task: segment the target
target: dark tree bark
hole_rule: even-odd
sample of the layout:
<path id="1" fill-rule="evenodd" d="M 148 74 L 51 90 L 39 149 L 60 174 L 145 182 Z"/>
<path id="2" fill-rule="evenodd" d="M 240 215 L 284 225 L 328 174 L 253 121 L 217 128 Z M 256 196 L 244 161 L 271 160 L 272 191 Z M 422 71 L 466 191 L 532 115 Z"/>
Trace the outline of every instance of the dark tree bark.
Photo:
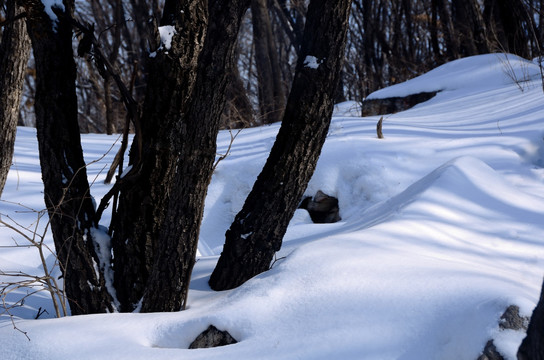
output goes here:
<path id="1" fill-rule="evenodd" d="M 142 118 L 142 143 L 134 142 L 131 154 L 132 169 L 120 182 L 121 190 L 117 212 L 113 228 L 113 238 L 115 281 L 118 297 L 123 311 L 132 311 L 141 300 L 141 311 L 177 311 L 184 308 L 191 273 L 194 263 L 205 197 L 212 170 L 220 118 L 225 102 L 225 90 L 228 71 L 232 63 L 236 40 L 242 17 L 249 5 L 248 0 L 210 1 L 208 13 L 208 2 L 202 0 L 183 2 L 166 1 L 161 25 L 173 25 L 176 29 L 171 48 L 160 51 L 150 64 L 150 74 Z"/>
<path id="2" fill-rule="evenodd" d="M 533 312 L 527 332 L 527 335 L 520 346 L 517 355 L 519 360 L 544 360 L 544 282 L 543 285 L 539 301 Z"/>
<path id="3" fill-rule="evenodd" d="M 536 33 L 536 29 L 533 30 L 534 24 L 533 20 L 527 11 L 524 2 L 520 0 L 499 0 L 497 1 L 486 1 L 488 8 L 486 11 L 494 18 L 489 20 L 493 26 L 495 37 L 499 43 L 499 48 L 503 51 L 509 52 L 527 58 L 531 56 L 529 47 L 531 40 L 531 35 Z"/>
<path id="4" fill-rule="evenodd" d="M 199 59 L 196 83 L 187 114 L 172 129 L 172 143 L 179 152 L 172 160 L 176 167 L 169 189 L 165 217 L 161 222 L 158 244 L 158 249 L 146 291 L 143 298 L 142 311 L 171 311 L 185 308 L 191 274 L 195 262 L 199 233 L 207 190 L 212 174 L 221 114 L 225 105 L 228 70 L 232 67 L 235 56 L 236 42 L 243 15 L 249 6 L 249 0 L 210 0 L 210 18 L 205 44 Z"/>
<path id="5" fill-rule="evenodd" d="M 487 43 L 485 26 L 478 1 L 474 0 L 453 0 L 452 3 L 454 27 L 460 39 L 460 51 L 462 56 L 469 56 L 487 53 L 490 51 Z"/>
<path id="6" fill-rule="evenodd" d="M 26 32 L 26 26 L 23 19 L 15 20 L 13 19 L 22 12 L 22 8 L 16 5 L 15 0 L 11 0 L 6 3 L 7 18 L 9 22 L 3 29 L 0 47 L 0 196 L 1 196 L 12 161 L 14 144 L 16 135 L 16 130 L 19 114 L 19 107 L 22 95 L 22 88 L 26 69 L 30 51 L 30 40 Z"/>
<path id="7" fill-rule="evenodd" d="M 251 0 L 251 7 L 255 53 L 255 63 L 257 70 L 258 77 L 259 105 L 262 122 L 266 124 L 280 121 L 282 116 L 285 105 L 285 93 L 283 88 L 281 72 L 276 44 L 274 38 L 266 0 Z"/>
<path id="8" fill-rule="evenodd" d="M 342 66 L 351 0 L 328 1 L 324 0 L 312 0 L 309 6 L 301 51 L 281 128 L 269 157 L 242 209 L 237 215 L 226 235 L 226 242 L 221 256 L 209 282 L 214 291 L 235 288 L 252 277 L 269 269 L 274 253 L 278 251 L 289 222 L 313 173 L 328 130 L 332 113 L 334 96 Z"/>
<path id="9" fill-rule="evenodd" d="M 36 94 L 35 105 L 40 161 L 44 186 L 44 195 L 58 258 L 63 272 L 65 289 L 72 314 L 94 313 L 112 311 L 112 299 L 106 289 L 105 280 L 100 271 L 95 271 L 95 264 L 104 265 L 96 255 L 95 243 L 92 236 L 94 213 L 94 207 L 90 196 L 86 170 L 81 147 L 77 116 L 77 102 L 75 90 L 76 70 L 72 50 L 72 32 L 70 19 L 73 9 L 73 1 L 64 0 L 64 7 L 52 6 L 56 15 L 53 19 L 47 14 L 41 1 L 37 0 L 23 0 L 23 4 L 27 13 L 27 25 L 33 48 L 36 68 Z"/>
<path id="10" fill-rule="evenodd" d="M 112 34 L 113 40 L 112 46 L 109 56 L 109 61 L 112 65 L 116 64 L 121 44 L 121 35 L 123 23 L 125 21 L 124 16 L 123 8 L 121 0 L 114 0 L 110 2 L 114 13 L 113 17 L 116 25 Z M 112 87 L 114 82 L 108 74 L 104 80 L 104 94 L 106 109 L 106 132 L 109 136 L 117 131 L 117 116 L 113 101 Z"/>
<path id="11" fill-rule="evenodd" d="M 437 8 L 440 18 L 444 35 L 446 47 L 446 51 L 448 59 L 451 60 L 456 59 L 460 57 L 459 43 L 458 38 L 455 33 L 453 25 L 452 17 L 447 7 L 447 0 L 435 0 Z"/>
<path id="12" fill-rule="evenodd" d="M 177 32 L 172 40 L 172 47 L 158 52 L 148 63 L 149 73 L 147 88 L 141 121 L 141 140 L 136 139 L 132 144 L 130 164 L 132 168 L 124 178 L 117 181 L 124 186 L 119 195 L 119 205 L 111 226 L 115 276 L 114 283 L 122 311 L 133 311 L 144 294 L 157 252 L 159 231 L 164 219 L 169 187 L 180 149 L 174 149 L 170 133 L 181 115 L 187 112 L 188 100 L 192 94 L 195 82 L 198 59 L 204 41 L 208 16 L 207 1 L 198 0 L 183 2 L 172 0 L 166 1 L 161 25 L 170 25 L 175 27 Z"/>

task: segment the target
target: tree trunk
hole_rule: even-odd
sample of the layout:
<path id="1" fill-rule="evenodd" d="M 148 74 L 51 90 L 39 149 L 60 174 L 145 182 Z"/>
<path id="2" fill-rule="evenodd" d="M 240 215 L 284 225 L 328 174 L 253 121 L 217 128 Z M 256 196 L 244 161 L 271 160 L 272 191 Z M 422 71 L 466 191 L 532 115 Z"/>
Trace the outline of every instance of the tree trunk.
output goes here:
<path id="1" fill-rule="evenodd" d="M 254 118 L 253 109 L 245 88 L 236 63 L 233 63 L 229 72 L 228 73 L 229 80 L 227 82 L 226 94 L 227 98 L 227 102 L 224 110 L 221 116 L 220 128 L 225 129 L 240 129 L 250 127 L 254 124 Z"/>
<path id="2" fill-rule="evenodd" d="M 40 160 L 44 185 L 44 195 L 58 258 L 64 277 L 64 285 L 72 314 L 80 314 L 113 311 L 112 300 L 106 289 L 105 280 L 100 271 L 94 271 L 97 263 L 103 271 L 104 264 L 95 253 L 97 245 L 93 238 L 94 225 L 91 221 L 94 217 L 94 212 L 81 145 L 77 117 L 77 100 L 75 90 L 76 70 L 72 50 L 72 34 L 70 18 L 73 10 L 73 1 L 64 0 L 64 7 L 53 6 L 54 16 L 50 17 L 45 11 L 43 3 L 37 0 L 24 0 L 23 4 L 27 13 L 27 25 L 33 48 L 36 68 L 36 87 L 35 108 Z"/>
<path id="3" fill-rule="evenodd" d="M 26 26 L 24 20 L 14 20 L 5 26 L 2 35 L 0 46 L 0 196 L 1 196 L 12 161 L 14 144 L 16 135 L 16 130 L 19 114 L 19 107 L 22 95 L 22 88 L 30 51 L 30 40 L 26 32 Z M 15 0 L 11 0 L 6 3 L 7 20 L 13 19 L 21 13 L 22 9 L 15 4 Z"/>
<path id="4" fill-rule="evenodd" d="M 452 17 L 450 13 L 447 8 L 447 0 L 436 0 L 436 4 L 437 8 L 439 14 L 444 35 L 445 42 L 446 46 L 446 52 L 448 60 L 456 59 L 460 57 L 459 42 L 458 38 L 456 35 L 453 25 Z"/>
<path id="5" fill-rule="evenodd" d="M 233 65 L 239 28 L 244 14 L 249 6 L 249 0 L 210 0 L 210 19 L 206 39 L 199 60 L 197 78 L 192 99 L 186 116 L 172 128 L 174 149 L 179 149 L 178 157 L 173 159 L 176 167 L 172 180 L 164 219 L 161 223 L 158 250 L 143 301 L 142 308 L 143 312 L 174 310 L 185 308 L 192 269 L 194 265 L 207 188 L 211 179 L 216 150 L 216 144 L 221 114 L 225 105 L 228 71 Z"/>
<path id="6" fill-rule="evenodd" d="M 113 82 L 110 75 L 108 73 L 103 81 L 104 89 L 104 98 L 106 121 L 106 135 L 113 135 L 116 131 L 116 116 L 114 107 L 113 103 L 113 99 L 112 88 Z"/>
<path id="7" fill-rule="evenodd" d="M 527 332 L 527 335 L 520 346 L 517 355 L 519 360 L 544 360 L 544 282 L 543 285 L 539 301 L 533 312 Z"/>
<path id="8" fill-rule="evenodd" d="M 154 58 L 149 59 L 149 73 L 146 93 L 141 120 L 141 134 L 135 137 L 130 154 L 130 164 L 132 168 L 124 178 L 118 180 L 122 187 L 119 196 L 119 204 L 111 226 L 114 257 L 114 283 L 121 306 L 121 311 L 133 311 L 140 301 L 145 291 L 158 249 L 159 230 L 165 219 L 165 210 L 169 194 L 172 174 L 176 167 L 180 149 L 174 148 L 172 131 L 181 116 L 187 112 L 188 102 L 195 84 L 197 64 L 204 40 L 208 17 L 207 0 L 195 0 L 184 2 L 171 0 L 166 1 L 161 26 L 170 25 L 175 27 L 177 33 L 172 37 L 172 48 L 159 50 Z"/>
<path id="9" fill-rule="evenodd" d="M 237 35 L 242 16 L 249 5 L 248 0 L 210 1 L 208 18 L 208 2 L 200 0 L 181 2 L 172 0 L 165 3 L 162 25 L 172 25 L 176 29 L 171 48 L 160 50 L 151 62 L 147 93 L 142 116 L 142 143 L 134 141 L 131 153 L 132 170 L 120 181 L 122 190 L 113 229 L 115 284 L 122 311 L 133 311 L 140 302 L 142 311 L 177 311 L 185 307 L 189 281 L 196 254 L 197 244 L 205 197 L 215 157 L 216 141 L 221 113 L 224 107 L 227 72 L 232 63 Z"/>
<path id="10" fill-rule="evenodd" d="M 501 44 L 504 51 L 510 52 L 525 58 L 530 58 L 531 55 L 529 50 L 530 38 L 529 34 L 533 34 L 533 20 L 528 14 L 523 1 L 517 0 L 498 0 L 497 2 L 498 11 L 500 18 L 497 19 L 501 27 L 505 37 L 505 42 Z"/>
<path id="11" fill-rule="evenodd" d="M 460 50 L 462 55 L 469 56 L 487 53 L 490 51 L 487 43 L 485 26 L 479 4 L 476 0 L 452 0 L 453 15 L 453 19 L 456 32 L 460 39 Z"/>
<path id="12" fill-rule="evenodd" d="M 323 0 L 312 0 L 308 10 L 301 51 L 302 56 L 298 60 L 295 76 L 281 128 L 269 157 L 242 209 L 237 215 L 226 235 L 226 242 L 221 256 L 209 282 L 214 291 L 235 288 L 252 277 L 269 269 L 274 253 L 278 251 L 289 222 L 313 173 L 328 130 L 332 114 L 334 96 L 343 62 L 349 12 L 352 0 L 327 1 Z"/>
<path id="13" fill-rule="evenodd" d="M 251 8 L 253 28 L 253 34 L 255 50 L 255 60 L 258 76 L 259 104 L 261 119 L 262 123 L 268 124 L 280 121 L 285 105 L 285 93 L 283 89 L 282 79 L 277 50 L 274 38 L 266 0 L 251 0 Z"/>

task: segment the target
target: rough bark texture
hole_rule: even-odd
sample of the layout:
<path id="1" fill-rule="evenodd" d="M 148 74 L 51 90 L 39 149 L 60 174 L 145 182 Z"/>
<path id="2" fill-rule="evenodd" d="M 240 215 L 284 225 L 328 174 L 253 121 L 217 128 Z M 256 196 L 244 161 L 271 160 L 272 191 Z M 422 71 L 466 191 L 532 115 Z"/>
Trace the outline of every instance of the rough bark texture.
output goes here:
<path id="1" fill-rule="evenodd" d="M 25 22 L 22 18 L 12 22 L 5 26 L 2 33 L 2 37 L 0 45 L 0 196 L 2 193 L 6 179 L 12 162 L 13 150 L 16 134 L 16 129 L 19 113 L 19 107 L 22 94 L 22 87 L 26 68 L 29 57 L 30 49 L 30 40 L 27 35 Z M 12 19 L 16 16 L 21 13 L 22 9 L 15 4 L 15 0 L 6 2 L 7 19 Z"/>
<path id="2" fill-rule="evenodd" d="M 120 195 L 118 215 L 115 221 L 113 237 L 115 268 L 115 283 L 123 311 L 132 311 L 141 299 L 141 311 L 176 311 L 184 308 L 191 274 L 195 259 L 200 225 L 206 192 L 211 176 L 216 150 L 216 140 L 221 116 L 225 103 L 225 89 L 229 66 L 232 62 L 236 40 L 242 16 L 249 5 L 247 0 L 213 1 L 205 1 L 190 2 L 166 1 L 162 25 L 174 25 L 176 29 L 171 48 L 159 52 L 150 66 L 148 89 L 142 117 L 142 147 L 136 142 L 132 145 L 131 157 L 132 169 L 121 181 L 126 183 Z M 208 9 L 211 18 L 208 25 Z"/>
<path id="3" fill-rule="evenodd" d="M 123 187 L 119 197 L 119 205 L 112 225 L 113 231 L 112 242 L 114 254 L 115 285 L 121 306 L 121 311 L 133 311 L 143 296 L 157 253 L 159 231 L 164 222 L 166 205 L 171 189 L 171 179 L 181 150 L 173 147 L 173 127 L 187 111 L 188 101 L 192 94 L 195 82 L 198 59 L 204 40 L 208 17 L 207 1 L 198 0 L 183 2 L 173 1 L 166 1 L 161 25 L 173 25 L 176 29 L 171 48 L 158 51 L 156 57 L 150 60 L 147 90 L 141 121 L 141 142 L 136 138 L 132 145 L 130 163 L 132 170 L 121 180 Z"/>
<path id="4" fill-rule="evenodd" d="M 215 290 L 229 289 L 238 286 L 252 277 L 269 269 L 274 253 L 279 250 L 288 224 L 313 173 L 328 131 L 333 108 L 333 100 L 342 65 L 350 5 L 350 0 L 329 1 L 323 0 L 312 0 L 308 9 L 306 26 L 304 33 L 303 42 L 294 80 L 280 131 L 269 157 L 242 209 L 237 215 L 226 235 L 226 242 L 220 259 L 210 278 L 210 286 Z"/>
<path id="5" fill-rule="evenodd" d="M 518 352 L 517 356 L 519 360 L 544 360 L 544 282 L 543 285 L 539 301 L 533 312 L 527 331 L 527 337 L 523 340 Z"/>
<path id="6" fill-rule="evenodd" d="M 165 215 L 160 228 L 158 251 L 143 300 L 142 311 L 146 312 L 185 309 L 190 278 L 195 261 L 200 228 L 208 186 L 211 179 L 221 114 L 225 105 L 228 71 L 234 59 L 237 37 L 243 15 L 249 6 L 249 0 L 210 0 L 210 19 L 205 44 L 199 59 L 197 78 L 192 99 L 185 117 L 173 126 L 171 142 L 180 151 L 178 157 L 173 159 L 175 166 Z"/>
<path id="7" fill-rule="evenodd" d="M 45 200 L 49 215 L 56 251 L 64 276 L 64 283 L 72 314 L 80 314 L 112 311 L 111 299 L 105 287 L 105 280 L 95 268 L 96 264 L 102 265 L 96 255 L 94 242 L 91 235 L 91 230 L 94 226 L 91 222 L 94 216 L 94 208 L 89 192 L 89 186 L 81 147 L 77 116 L 77 102 L 75 90 L 76 70 L 72 50 L 72 34 L 71 25 L 68 19 L 73 10 L 73 1 L 64 0 L 64 8 L 52 7 L 57 16 L 52 20 L 45 11 L 42 2 L 38 0 L 24 0 L 23 4 L 27 13 L 27 25 L 33 48 L 36 68 L 36 90 L 35 105 L 37 132 Z"/>

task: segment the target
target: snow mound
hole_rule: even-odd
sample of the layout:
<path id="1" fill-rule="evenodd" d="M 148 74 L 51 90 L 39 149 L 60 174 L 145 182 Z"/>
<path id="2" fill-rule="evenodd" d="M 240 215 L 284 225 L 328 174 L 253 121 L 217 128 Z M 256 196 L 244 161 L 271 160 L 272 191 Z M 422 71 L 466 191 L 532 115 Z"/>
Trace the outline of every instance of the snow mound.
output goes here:
<path id="1" fill-rule="evenodd" d="M 504 86 L 508 84 L 523 86 L 526 82 L 541 78 L 539 66 L 535 63 L 514 55 L 501 53 L 502 54 L 487 54 L 456 60 L 443 65 L 411 80 L 376 91 L 369 95 L 366 99 L 376 99 L 394 97 L 402 97 L 422 92 L 447 91 L 463 89 L 472 92 L 478 92 Z"/>

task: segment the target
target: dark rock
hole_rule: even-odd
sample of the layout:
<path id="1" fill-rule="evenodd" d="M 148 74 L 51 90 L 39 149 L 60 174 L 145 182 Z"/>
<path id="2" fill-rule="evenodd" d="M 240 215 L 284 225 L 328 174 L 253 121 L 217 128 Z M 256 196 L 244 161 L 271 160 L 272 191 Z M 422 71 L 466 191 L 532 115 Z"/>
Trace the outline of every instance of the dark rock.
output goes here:
<path id="1" fill-rule="evenodd" d="M 486 344 L 486 345 L 482 354 L 482 355 L 479 356 L 477 360 L 504 360 L 504 358 L 497 350 L 493 342 L 493 340 L 489 340 Z"/>
<path id="2" fill-rule="evenodd" d="M 519 307 L 515 305 L 510 305 L 503 314 L 500 319 L 499 326 L 501 330 L 509 329 L 512 330 L 527 330 L 528 325 L 529 321 L 529 318 L 520 316 L 519 311 Z"/>
<path id="3" fill-rule="evenodd" d="M 402 97 L 394 97 L 378 99 L 372 99 L 363 101 L 362 108 L 362 117 L 378 115 L 390 114 L 406 110 L 420 103 L 427 101 L 435 96 L 439 91 L 435 91 L 433 92 L 423 92 Z"/>
<path id="4" fill-rule="evenodd" d="M 529 318 L 520 316 L 519 311 L 519 307 L 515 305 L 510 305 L 501 316 L 499 322 L 499 327 L 501 331 L 506 330 L 522 331 L 527 329 Z M 482 354 L 478 358 L 477 360 L 504 360 L 504 358 L 497 350 L 494 344 L 493 339 L 492 339 L 487 342 Z"/>
<path id="5" fill-rule="evenodd" d="M 227 331 L 222 331 L 218 330 L 215 326 L 211 325 L 203 332 L 190 344 L 189 349 L 208 348 L 228 345 L 238 343 Z"/>
<path id="6" fill-rule="evenodd" d="M 314 223 L 333 223 L 341 220 L 339 213 L 338 199 L 334 197 L 328 195 L 319 190 L 314 197 L 305 197 L 298 208 L 306 209 L 309 213 L 311 218 Z"/>

